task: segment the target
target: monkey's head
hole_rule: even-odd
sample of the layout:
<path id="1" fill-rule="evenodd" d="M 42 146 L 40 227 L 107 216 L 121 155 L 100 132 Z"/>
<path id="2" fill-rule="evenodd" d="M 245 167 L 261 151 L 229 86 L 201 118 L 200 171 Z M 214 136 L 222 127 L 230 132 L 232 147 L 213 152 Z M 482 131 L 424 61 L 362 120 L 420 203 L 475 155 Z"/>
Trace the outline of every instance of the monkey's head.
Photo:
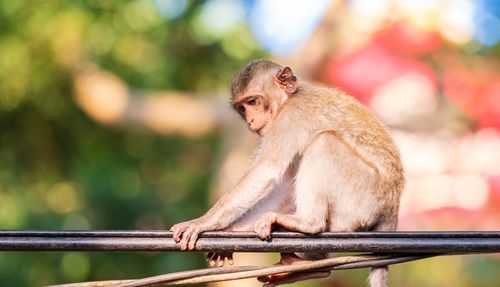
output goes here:
<path id="1" fill-rule="evenodd" d="M 246 122 L 249 129 L 261 136 L 264 135 L 269 128 L 279 112 L 281 107 L 291 95 L 297 91 L 298 87 L 298 81 L 291 68 L 282 66 L 269 60 L 254 60 L 241 69 L 234 77 L 232 82 L 231 89 L 232 94 L 231 103 L 236 112 L 241 115 Z"/>

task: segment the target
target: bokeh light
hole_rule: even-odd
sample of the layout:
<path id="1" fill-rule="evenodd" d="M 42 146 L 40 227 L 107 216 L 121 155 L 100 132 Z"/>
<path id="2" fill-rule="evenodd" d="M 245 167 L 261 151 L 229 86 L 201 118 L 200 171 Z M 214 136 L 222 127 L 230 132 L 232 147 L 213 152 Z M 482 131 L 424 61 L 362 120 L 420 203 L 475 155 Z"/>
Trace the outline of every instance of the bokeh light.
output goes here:
<path id="1" fill-rule="evenodd" d="M 80 281 L 87 277 L 90 270 L 90 262 L 88 256 L 82 253 L 66 253 L 63 257 L 61 263 L 61 268 L 63 273 L 67 280 L 74 281 Z"/>
<path id="2" fill-rule="evenodd" d="M 158 10 L 161 15 L 167 19 L 174 19 L 182 15 L 188 7 L 188 1 L 186 0 L 155 0 L 156 5 Z"/>
<path id="3" fill-rule="evenodd" d="M 330 1 L 324 0 L 315 1 L 314 5 L 311 5 L 310 1 L 304 0 L 283 0 L 271 1 L 257 0 L 251 11 L 249 18 L 249 24 L 255 34 L 257 39 L 262 43 L 263 47 L 269 49 L 271 52 L 279 54 L 290 54 L 297 51 L 302 47 L 318 25 Z"/>
<path id="4" fill-rule="evenodd" d="M 127 107 L 128 101 L 128 91 L 124 82 L 109 74 L 97 71 L 90 71 L 81 74 L 75 82 L 75 88 L 77 96 L 77 101 L 82 108 L 86 112 L 97 121 L 107 124 L 119 121 L 122 117 Z"/>

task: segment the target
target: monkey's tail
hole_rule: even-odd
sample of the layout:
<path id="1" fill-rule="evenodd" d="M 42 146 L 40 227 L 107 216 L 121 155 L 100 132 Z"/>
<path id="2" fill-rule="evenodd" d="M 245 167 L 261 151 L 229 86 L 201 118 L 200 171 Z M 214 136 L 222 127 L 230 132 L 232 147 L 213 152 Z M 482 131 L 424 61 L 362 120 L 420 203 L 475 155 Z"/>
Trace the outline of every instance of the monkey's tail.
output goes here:
<path id="1" fill-rule="evenodd" d="M 375 267 L 371 269 L 369 276 L 367 281 L 368 281 L 370 287 L 388 287 L 388 266 L 382 266 L 380 267 Z M 394 213 L 389 217 L 382 220 L 378 225 L 374 227 L 371 231 L 391 231 L 396 230 L 397 224 L 397 208 Z"/>
<path id="2" fill-rule="evenodd" d="M 369 286 L 372 287 L 387 287 L 388 285 L 388 268 L 389 267 L 385 266 L 384 267 L 380 267 L 372 268 L 368 278 Z"/>

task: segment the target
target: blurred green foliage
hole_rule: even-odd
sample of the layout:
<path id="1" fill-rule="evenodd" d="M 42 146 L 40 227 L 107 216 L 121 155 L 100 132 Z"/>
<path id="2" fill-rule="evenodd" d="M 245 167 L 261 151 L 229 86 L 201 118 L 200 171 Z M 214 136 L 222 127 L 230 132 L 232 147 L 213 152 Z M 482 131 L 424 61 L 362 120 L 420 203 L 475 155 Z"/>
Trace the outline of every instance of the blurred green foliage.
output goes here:
<path id="1" fill-rule="evenodd" d="M 0 0 L 0 229 L 164 229 L 176 222 L 200 215 L 207 207 L 207 188 L 213 172 L 215 154 L 219 146 L 220 136 L 216 133 L 197 139 L 188 139 L 178 136 L 163 137 L 143 129 L 129 127 L 113 128 L 100 125 L 89 119 L 75 104 L 72 83 L 73 74 L 86 65 L 94 64 L 123 78 L 135 90 L 185 90 L 203 93 L 226 89 L 233 72 L 250 59 L 263 55 L 243 22 L 219 32 L 209 33 L 201 18 L 204 1 L 156 1 L 148 0 L 126 1 L 49 1 Z M 89 253 L 0 253 L 0 286 L 34 286 L 75 281 L 138 277 L 202 266 L 201 255 Z M 165 5 L 181 5 L 176 15 L 171 14 Z"/>

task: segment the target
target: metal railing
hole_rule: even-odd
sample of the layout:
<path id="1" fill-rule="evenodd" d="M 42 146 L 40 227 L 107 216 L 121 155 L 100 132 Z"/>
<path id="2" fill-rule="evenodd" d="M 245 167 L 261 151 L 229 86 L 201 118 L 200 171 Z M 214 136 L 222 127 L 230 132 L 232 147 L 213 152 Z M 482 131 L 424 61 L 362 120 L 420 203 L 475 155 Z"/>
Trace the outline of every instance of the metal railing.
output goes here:
<path id="1" fill-rule="evenodd" d="M 356 252 L 395 253 L 489 253 L 500 252 L 500 231 L 490 231 L 478 232 L 474 231 L 451 232 L 332 232 L 315 235 L 308 235 L 290 232 L 274 232 L 271 241 L 261 241 L 253 232 L 208 232 L 201 234 L 197 242 L 195 251 L 203 252 L 216 251 L 255 252 Z M 180 251 L 179 247 L 172 239 L 172 233 L 167 231 L 0 231 L 0 251 Z"/>
<path id="2" fill-rule="evenodd" d="M 311 235 L 289 232 L 274 232 L 270 241 L 262 241 L 253 232 L 207 232 L 200 235 L 193 252 L 332 252 L 368 252 L 370 253 L 324 259 L 297 265 L 273 266 L 237 266 L 186 271 L 133 280 L 124 280 L 89 282 L 60 285 L 67 287 L 112 286 L 151 286 L 159 284 L 166 285 L 181 285 L 247 278 L 286 272 L 290 272 L 361 268 L 383 266 L 443 255 L 456 255 L 500 252 L 500 231 L 464 231 L 426 232 L 334 232 Z M 179 246 L 172 238 L 172 233 L 167 231 L 24 231 L 5 230 L 0 232 L 0 251 L 103 251 L 126 252 L 180 252 Z"/>

